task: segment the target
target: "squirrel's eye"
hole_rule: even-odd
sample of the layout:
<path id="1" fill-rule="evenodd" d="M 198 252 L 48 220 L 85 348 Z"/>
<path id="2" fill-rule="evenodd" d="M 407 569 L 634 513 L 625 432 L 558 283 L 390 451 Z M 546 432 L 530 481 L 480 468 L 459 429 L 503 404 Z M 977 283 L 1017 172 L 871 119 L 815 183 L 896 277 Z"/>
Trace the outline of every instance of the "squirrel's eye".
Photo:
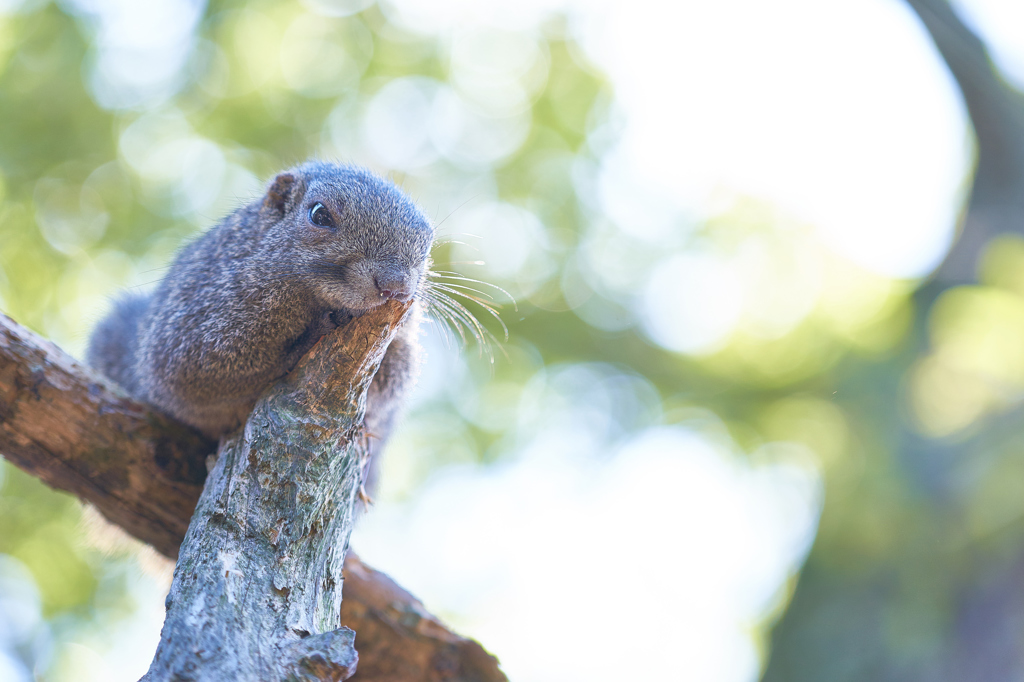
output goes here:
<path id="1" fill-rule="evenodd" d="M 316 226 L 328 228 L 333 227 L 333 222 L 330 213 L 322 203 L 316 203 L 310 208 L 309 215 L 309 220 Z"/>

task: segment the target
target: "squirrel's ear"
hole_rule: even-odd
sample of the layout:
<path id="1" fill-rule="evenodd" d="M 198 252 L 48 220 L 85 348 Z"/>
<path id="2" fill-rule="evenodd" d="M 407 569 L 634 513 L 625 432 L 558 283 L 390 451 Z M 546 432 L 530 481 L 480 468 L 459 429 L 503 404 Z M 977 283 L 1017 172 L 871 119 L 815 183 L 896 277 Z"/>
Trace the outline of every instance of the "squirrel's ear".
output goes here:
<path id="1" fill-rule="evenodd" d="M 283 215 L 293 204 L 298 194 L 299 184 L 296 177 L 290 173 L 280 173 L 275 179 L 267 191 L 263 203 L 264 210 Z"/>

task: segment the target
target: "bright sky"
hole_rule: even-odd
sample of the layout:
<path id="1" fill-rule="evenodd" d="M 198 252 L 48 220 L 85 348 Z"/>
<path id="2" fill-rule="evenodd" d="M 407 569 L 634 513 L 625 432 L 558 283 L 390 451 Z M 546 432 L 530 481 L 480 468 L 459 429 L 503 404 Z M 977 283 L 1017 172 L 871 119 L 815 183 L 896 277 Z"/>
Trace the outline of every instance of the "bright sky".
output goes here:
<path id="1" fill-rule="evenodd" d="M 622 154 L 628 173 L 673 196 L 682 208 L 701 215 L 713 212 L 716 192 L 743 194 L 769 200 L 817 226 L 828 243 L 848 257 L 893 276 L 923 276 L 941 258 L 952 232 L 955 206 L 967 161 L 964 115 L 945 72 L 937 67 L 929 42 L 906 7 L 892 0 L 780 0 L 769 4 L 752 0 L 721 0 L 717 2 L 664 3 L 645 11 L 632 4 L 616 3 L 608 15 L 592 19 L 597 27 L 584 33 L 590 50 L 612 74 L 628 123 Z M 642 217 L 642 195 L 631 209 Z"/>
<path id="2" fill-rule="evenodd" d="M 970 155 L 963 109 L 930 41 L 908 8 L 896 0 L 780 0 L 770 3 L 747 0 L 671 2 L 644 0 L 629 2 L 575 2 L 578 33 L 590 57 L 611 75 L 626 127 L 614 174 L 646 187 L 628 208 L 636 231 L 658 230 L 659 220 L 645 206 L 666 195 L 680 211 L 702 215 L 713 213 L 722 193 L 746 194 L 769 200 L 816 224 L 838 251 L 870 267 L 894 276 L 921 276 L 938 262 L 951 237 L 956 202 Z M 394 0 L 411 29 L 454 32 L 472 30 L 473 25 L 526 26 L 559 2 L 552 0 L 486 4 L 463 0 L 432 2 Z M 990 19 L 1015 3 L 985 2 Z"/>

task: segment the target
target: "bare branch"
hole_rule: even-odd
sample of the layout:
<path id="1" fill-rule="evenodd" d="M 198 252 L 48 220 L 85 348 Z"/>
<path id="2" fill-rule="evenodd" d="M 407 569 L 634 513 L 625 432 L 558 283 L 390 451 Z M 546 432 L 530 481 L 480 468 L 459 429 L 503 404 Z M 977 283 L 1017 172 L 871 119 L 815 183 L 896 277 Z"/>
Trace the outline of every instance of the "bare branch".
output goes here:
<path id="1" fill-rule="evenodd" d="M 360 656 L 359 668 L 352 682 L 407 682 L 413 680 L 427 682 L 507 682 L 507 678 L 498 670 L 495 659 L 475 641 L 458 636 L 449 631 L 435 617 L 428 613 L 420 602 L 388 577 L 364 564 L 350 551 L 346 559 L 344 598 L 341 608 L 341 623 L 357 632 L 357 647 Z"/>
<path id="2" fill-rule="evenodd" d="M 97 507 L 109 520 L 170 558 L 176 558 L 206 476 L 205 459 L 216 446 L 188 427 L 153 412 L 124 396 L 118 389 L 85 368 L 54 345 L 0 314 L 0 451 L 8 460 L 56 488 L 68 491 Z M 449 632 L 410 595 L 385 576 L 349 556 L 345 563 L 346 576 L 341 622 L 356 631 L 361 671 L 352 679 L 379 682 L 505 682 L 495 660 L 477 643 Z"/>
<path id="3" fill-rule="evenodd" d="M 155 413 L 126 397 L 121 391 L 101 377 L 83 367 L 56 346 L 0 314 L 0 451 L 6 459 L 52 486 L 73 493 L 97 507 L 108 520 L 174 559 L 206 477 L 205 457 L 215 451 L 216 444 L 187 427 Z"/>

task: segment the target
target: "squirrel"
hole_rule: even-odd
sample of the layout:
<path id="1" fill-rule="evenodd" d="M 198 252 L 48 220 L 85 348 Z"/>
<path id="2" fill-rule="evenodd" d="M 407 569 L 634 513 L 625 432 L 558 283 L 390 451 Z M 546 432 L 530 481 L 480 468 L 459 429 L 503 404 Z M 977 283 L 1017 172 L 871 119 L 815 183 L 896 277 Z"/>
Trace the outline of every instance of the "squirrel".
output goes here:
<path id="1" fill-rule="evenodd" d="M 390 298 L 408 302 L 426 287 L 434 227 L 407 195 L 392 183 L 361 167 L 313 161 L 279 173 L 270 183 L 263 197 L 236 210 L 179 252 L 153 293 L 123 295 L 91 334 L 85 361 L 139 400 L 193 426 L 210 437 L 219 438 L 241 426 L 266 386 L 288 373 L 321 336 Z M 418 299 L 389 347 L 368 391 L 364 428 L 378 440 L 371 449 L 377 452 L 389 435 L 401 403 L 417 377 L 422 352 L 418 340 L 421 307 Z M 377 457 L 372 457 L 366 488 L 374 488 Z"/>

